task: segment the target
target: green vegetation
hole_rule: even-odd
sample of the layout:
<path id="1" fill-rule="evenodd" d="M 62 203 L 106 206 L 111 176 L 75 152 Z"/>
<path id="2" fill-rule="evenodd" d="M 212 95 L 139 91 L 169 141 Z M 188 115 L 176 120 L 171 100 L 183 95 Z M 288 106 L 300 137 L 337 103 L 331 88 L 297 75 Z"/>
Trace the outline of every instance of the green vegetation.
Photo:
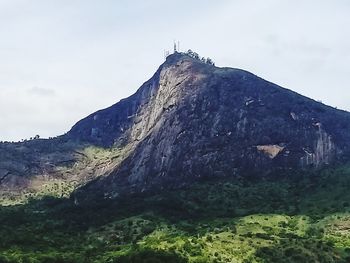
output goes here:
<path id="1" fill-rule="evenodd" d="M 50 197 L 39 200 L 32 200 L 25 205 L 0 207 L 0 262 L 124 262 L 280 262 L 350 262 L 350 166 L 344 166 L 339 168 L 328 168 L 321 171 L 284 173 L 270 178 L 231 179 L 223 181 L 203 181 L 183 190 L 169 191 L 150 196 L 136 196 L 127 198 L 91 203 L 81 206 L 76 206 L 68 199 L 57 199 Z"/>
<path id="2" fill-rule="evenodd" d="M 210 65 L 215 66 L 215 64 L 213 60 L 208 57 L 209 58 L 201 57 L 200 57 L 198 53 L 195 52 L 190 49 L 188 51 L 183 54 L 185 54 L 189 56 L 206 64 Z"/>

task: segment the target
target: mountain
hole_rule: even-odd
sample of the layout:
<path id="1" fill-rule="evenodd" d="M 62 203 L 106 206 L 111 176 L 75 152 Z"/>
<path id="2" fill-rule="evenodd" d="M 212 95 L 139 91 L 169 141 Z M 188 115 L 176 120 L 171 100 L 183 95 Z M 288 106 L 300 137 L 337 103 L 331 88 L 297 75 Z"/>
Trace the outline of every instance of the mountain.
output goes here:
<path id="1" fill-rule="evenodd" d="M 223 177 L 256 175 L 263 176 L 276 169 L 303 168 L 310 166 L 319 167 L 339 161 L 343 162 L 348 159 L 350 147 L 350 114 L 330 107 L 273 84 L 243 70 L 228 68 L 220 68 L 204 63 L 185 54 L 175 53 L 167 58 L 151 79 L 144 83 L 134 95 L 104 110 L 96 112 L 76 124 L 68 134 L 73 137 L 106 147 L 119 147 L 128 149 L 127 157 L 110 173 L 98 178 L 79 190 L 76 195 L 114 197 L 121 194 L 157 190 L 165 188 L 179 188 L 201 178 Z"/>
<path id="2" fill-rule="evenodd" d="M 268 262 L 285 263 L 299 262 L 342 263 L 350 262 L 350 202 L 349 127 L 350 113 L 332 108 L 266 81 L 243 70 L 217 67 L 197 59 L 193 54 L 174 53 L 167 58 L 151 79 L 144 83 L 134 95 L 106 109 L 97 112 L 80 121 L 67 134 L 51 139 L 36 139 L 19 143 L 0 142 L 0 262 L 13 263 L 23 262 L 98 263 L 172 262 L 211 263 L 225 262 L 256 263 Z"/>
<path id="3" fill-rule="evenodd" d="M 325 165 L 346 162 L 350 156 L 350 113 L 335 109 L 264 80 L 248 72 L 239 69 L 221 68 L 203 62 L 187 54 L 176 52 L 168 57 L 152 77 L 141 86 L 135 94 L 106 109 L 98 111 L 80 121 L 66 134 L 57 138 L 46 140 L 36 140 L 20 143 L 0 143 L 0 192 L 4 200 L 22 200 L 39 195 L 69 196 L 73 190 L 76 200 L 96 198 L 114 198 L 120 195 L 157 191 L 162 189 L 180 188 L 202 179 L 254 176 L 264 177 L 277 171 L 313 167 L 319 168 Z"/>

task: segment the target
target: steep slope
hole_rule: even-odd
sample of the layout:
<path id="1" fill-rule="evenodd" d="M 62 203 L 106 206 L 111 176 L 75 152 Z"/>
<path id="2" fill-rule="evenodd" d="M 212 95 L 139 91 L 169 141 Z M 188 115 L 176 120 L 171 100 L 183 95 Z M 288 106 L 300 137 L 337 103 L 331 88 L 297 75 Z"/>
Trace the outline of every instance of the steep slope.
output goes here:
<path id="1" fill-rule="evenodd" d="M 126 158 L 114 170 L 91 182 L 76 192 L 75 196 L 81 199 L 95 197 L 113 198 L 119 195 L 169 188 L 178 188 L 201 178 L 258 175 L 262 176 L 277 169 L 300 168 L 311 166 L 316 167 L 337 162 L 343 162 L 348 159 L 350 146 L 350 114 L 327 106 L 266 81 L 246 71 L 228 68 L 218 68 L 201 62 L 185 54 L 175 53 L 168 58 L 151 79 L 140 88 L 135 95 L 108 108 L 91 115 L 75 125 L 68 134 L 72 137 L 105 146 L 124 147 L 128 145 L 129 151 Z"/>
<path id="2" fill-rule="evenodd" d="M 349 113 L 332 108 L 275 85 L 242 70 L 214 67 L 183 54 L 176 53 L 170 56 L 150 80 L 145 83 L 134 95 L 104 110 L 98 111 L 79 122 L 65 135 L 49 140 L 38 139 L 19 143 L 0 143 L 0 262 L 164 262 L 350 262 L 350 165 L 337 165 L 348 161 L 350 154 Z M 59 198 L 42 198 L 14 206 L 3 206 L 46 195 L 55 196 Z M 128 194 L 165 190 L 149 195 Z M 61 198 L 69 196 L 73 190 L 75 198 Z M 211 178 L 216 180 L 199 180 L 203 178 Z M 79 201 L 89 201 L 80 206 Z"/>
<path id="3" fill-rule="evenodd" d="M 33 197 L 46 195 L 67 196 L 75 191 L 74 196 L 79 200 L 89 199 L 94 197 L 111 198 L 119 195 L 171 188 L 178 188 L 203 178 L 235 177 L 257 175 L 261 177 L 281 169 L 316 167 L 348 160 L 350 155 L 350 114 L 327 106 L 266 81 L 246 71 L 229 68 L 220 68 L 210 65 L 183 53 L 176 53 L 169 56 L 156 72 L 151 79 L 144 83 L 135 94 L 106 109 L 97 112 L 80 121 L 65 135 L 49 140 L 36 140 L 20 143 L 0 143 L 0 203 L 9 203 Z"/>

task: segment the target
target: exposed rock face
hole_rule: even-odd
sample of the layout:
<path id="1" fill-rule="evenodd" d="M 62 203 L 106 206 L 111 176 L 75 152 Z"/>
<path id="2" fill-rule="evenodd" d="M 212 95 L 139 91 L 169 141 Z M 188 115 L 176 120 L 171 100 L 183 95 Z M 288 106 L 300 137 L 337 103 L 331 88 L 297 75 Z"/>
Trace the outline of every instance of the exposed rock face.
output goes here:
<path id="1" fill-rule="evenodd" d="M 311 152 L 306 149 L 304 149 L 306 156 L 305 156 L 301 158 L 301 163 L 303 166 L 313 164 L 317 166 L 319 166 L 323 164 L 329 164 L 332 162 L 336 155 L 336 151 L 337 151 L 336 147 L 332 140 L 332 137 L 325 132 L 321 127 L 321 123 L 317 123 L 314 125 L 318 128 L 317 133 L 317 137 L 316 144 L 313 151 Z"/>
<path id="2" fill-rule="evenodd" d="M 246 71 L 229 68 L 217 68 L 183 54 L 176 53 L 168 57 L 151 79 L 144 83 L 135 94 L 106 109 L 97 112 L 78 122 L 67 134 L 56 139 L 13 144 L 0 144 L 0 196 L 40 193 L 47 194 L 49 190 L 65 187 L 60 194 L 66 194 L 78 188 L 74 194 L 78 201 L 95 197 L 110 198 L 126 194 L 180 187 L 202 178 L 254 175 L 263 176 L 274 169 L 315 167 L 350 160 L 350 113 L 332 108 L 266 81 Z"/>
<path id="3" fill-rule="evenodd" d="M 276 157 L 285 147 L 278 145 L 258 145 L 257 148 L 258 150 L 263 152 L 272 159 Z"/>
<path id="4" fill-rule="evenodd" d="M 243 176 L 248 173 L 262 174 L 277 168 L 292 168 L 312 166 L 318 167 L 325 164 L 348 159 L 350 146 L 350 113 L 334 109 L 268 82 L 246 71 L 228 68 L 219 68 L 206 64 L 182 54 L 174 54 L 159 68 L 155 75 L 140 88 L 136 94 L 109 108 L 91 115 L 74 126 L 70 132 L 70 136 L 106 146 L 119 146 L 128 145 L 130 150 L 128 155 L 114 171 L 93 181 L 75 193 L 77 197 L 95 196 L 114 197 L 121 194 L 154 190 L 170 187 L 180 187 L 202 177 Z"/>

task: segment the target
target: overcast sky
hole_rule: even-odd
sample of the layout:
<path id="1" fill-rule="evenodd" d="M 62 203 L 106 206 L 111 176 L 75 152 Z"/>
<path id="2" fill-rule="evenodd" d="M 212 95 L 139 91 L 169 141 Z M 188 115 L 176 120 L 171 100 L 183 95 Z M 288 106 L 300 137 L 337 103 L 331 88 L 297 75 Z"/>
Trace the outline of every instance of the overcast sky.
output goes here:
<path id="1" fill-rule="evenodd" d="M 0 0 L 0 140 L 18 140 L 39 134 L 43 137 L 54 136 L 67 132 L 75 122 L 96 110 L 107 107 L 135 92 L 140 85 L 149 78 L 163 61 L 163 49 L 172 49 L 173 39 L 180 40 L 180 49 L 192 49 L 201 55 L 211 57 L 218 66 L 227 66 L 246 69 L 270 81 L 338 108 L 350 110 L 350 0 L 218 0 L 149 0 L 145 1 L 117 0 Z"/>

